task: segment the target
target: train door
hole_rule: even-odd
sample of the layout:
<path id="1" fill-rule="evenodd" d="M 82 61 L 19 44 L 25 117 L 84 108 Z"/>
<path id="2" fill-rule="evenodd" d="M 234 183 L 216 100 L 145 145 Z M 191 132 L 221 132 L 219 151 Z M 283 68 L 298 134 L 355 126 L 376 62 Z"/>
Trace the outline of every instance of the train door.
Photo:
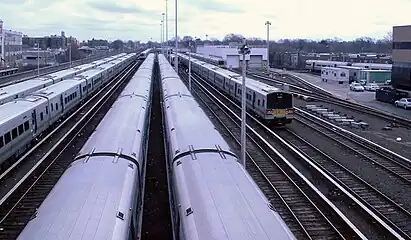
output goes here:
<path id="1" fill-rule="evenodd" d="M 252 104 L 253 110 L 255 108 L 255 104 L 256 96 L 255 92 L 253 92 L 252 100 Z"/>
<path id="2" fill-rule="evenodd" d="M 63 115 L 64 111 L 64 106 L 65 108 L 63 101 L 63 94 L 60 95 L 60 100 L 61 112 Z"/>
<path id="3" fill-rule="evenodd" d="M 34 109 L 32 113 L 32 123 L 33 133 L 35 134 L 37 131 L 37 122 L 36 113 L 36 109 Z"/>

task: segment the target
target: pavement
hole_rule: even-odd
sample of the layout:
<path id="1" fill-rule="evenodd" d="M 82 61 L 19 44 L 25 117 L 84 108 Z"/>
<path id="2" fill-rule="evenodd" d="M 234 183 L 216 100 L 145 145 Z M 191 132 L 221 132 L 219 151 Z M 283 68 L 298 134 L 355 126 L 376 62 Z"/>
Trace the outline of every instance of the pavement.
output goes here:
<path id="1" fill-rule="evenodd" d="M 364 105 L 387 112 L 391 113 L 398 116 L 406 118 L 411 119 L 411 110 L 405 110 L 401 108 L 398 108 L 391 104 L 377 101 L 375 98 L 375 92 L 370 92 L 366 91 L 362 92 L 354 92 L 350 90 L 348 84 L 342 84 L 327 82 L 323 82 L 320 76 L 310 74 L 291 71 L 286 71 L 285 73 L 299 77 L 307 82 L 307 84 L 312 84 L 325 90 L 340 98 L 344 99 Z M 272 69 L 272 70 L 280 73 L 284 73 L 283 70 L 276 69 Z"/>

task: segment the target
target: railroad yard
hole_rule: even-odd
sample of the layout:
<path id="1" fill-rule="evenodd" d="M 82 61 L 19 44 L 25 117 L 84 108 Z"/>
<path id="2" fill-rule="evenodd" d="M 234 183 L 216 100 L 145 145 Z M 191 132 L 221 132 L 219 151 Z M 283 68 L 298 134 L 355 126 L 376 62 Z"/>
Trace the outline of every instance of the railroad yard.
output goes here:
<path id="1" fill-rule="evenodd" d="M 78 89 L 66 88 L 61 94 L 81 93 L 81 99 L 67 99 L 64 112 L 40 133 L 18 141 L 27 141 L 23 149 L 2 162 L 0 176 L 0 239 L 27 239 L 30 235 L 37 239 L 65 238 L 71 234 L 69 229 L 78 229 L 92 238 L 108 236 L 114 232 L 122 236 L 146 239 L 170 239 L 174 236 L 192 240 L 201 233 L 203 239 L 248 236 L 254 239 L 277 239 L 270 234 L 275 232 L 280 239 L 411 239 L 411 112 L 373 100 L 373 93 L 345 92 L 341 89 L 320 83 L 308 74 L 272 69 L 268 71 L 247 71 L 247 86 L 262 86 L 249 89 L 280 89 L 276 94 L 292 94 L 292 107 L 282 107 L 293 112 L 291 123 L 286 122 L 280 127 L 269 124 L 250 108 L 246 118 L 247 136 L 245 171 L 238 162 L 241 151 L 241 105 L 237 97 L 237 91 L 225 90 L 225 85 L 208 76 L 225 76 L 226 70 L 179 53 L 179 73 L 173 70 L 175 55 L 165 57 L 161 52 L 149 49 L 141 53 L 122 54 L 105 59 L 84 72 L 63 81 L 74 81 Z M 4 147 L 3 138 L 10 130 L 15 141 L 12 128 L 7 129 L 10 116 L 0 118 L 3 129 L 0 147 Z M 32 97 L 44 92 L 46 88 L 29 93 Z M 35 119 L 37 115 L 25 112 L 20 114 Z M 188 230 L 193 225 L 202 226 L 202 230 Z M 5 112 L 12 101 L 0 106 Z M 51 114 L 53 109 L 51 104 L 45 111 Z M 30 130 L 37 121 L 30 119 Z M 190 64 L 191 79 L 189 84 L 188 63 Z M 231 76 L 225 80 L 238 84 Z M 104 222 L 105 227 L 99 227 L 97 222 Z M 290 89 L 281 90 L 285 83 Z M 7 83 L 17 79 L 13 75 Z M 76 101 L 69 108 L 68 101 Z"/>

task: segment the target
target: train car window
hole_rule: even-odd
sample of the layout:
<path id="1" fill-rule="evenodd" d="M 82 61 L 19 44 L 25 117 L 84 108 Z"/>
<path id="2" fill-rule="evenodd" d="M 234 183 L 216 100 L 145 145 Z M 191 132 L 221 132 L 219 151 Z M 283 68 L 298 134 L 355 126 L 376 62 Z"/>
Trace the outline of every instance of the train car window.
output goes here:
<path id="1" fill-rule="evenodd" d="M 25 131 L 29 130 L 29 121 L 27 121 L 24 123 L 24 127 Z"/>
<path id="2" fill-rule="evenodd" d="M 46 106 L 46 114 L 48 114 L 48 106 Z"/>
<path id="3" fill-rule="evenodd" d="M 55 104 L 56 112 L 58 109 L 58 103 Z"/>
<path id="4" fill-rule="evenodd" d="M 7 143 L 11 142 L 11 136 L 10 132 L 7 132 L 4 136 L 5 144 L 9 144 Z"/>
<path id="5" fill-rule="evenodd" d="M 53 104 L 50 104 L 51 108 L 51 111 L 53 111 Z"/>
<path id="6" fill-rule="evenodd" d="M 18 132 L 17 128 L 13 128 L 15 129 L 12 129 L 12 138 L 13 140 L 18 137 Z"/>
<path id="7" fill-rule="evenodd" d="M 257 102 L 258 106 L 260 105 L 260 100 L 259 98 Z"/>
<path id="8" fill-rule="evenodd" d="M 3 137 L 4 136 L 0 136 L 0 148 L 4 146 Z"/>
<path id="9" fill-rule="evenodd" d="M 18 129 L 19 135 L 23 134 L 24 132 L 24 128 L 22 123 L 21 125 L 19 125 Z"/>
<path id="10" fill-rule="evenodd" d="M 267 108 L 270 109 L 283 109 L 292 108 L 292 94 L 284 93 L 278 92 L 280 93 L 273 93 L 268 95 L 267 98 Z"/>
<path id="11" fill-rule="evenodd" d="M 43 121 L 43 112 L 40 112 L 40 120 Z"/>
<path id="12" fill-rule="evenodd" d="M 265 99 L 263 99 L 262 102 L 262 106 L 265 106 Z"/>

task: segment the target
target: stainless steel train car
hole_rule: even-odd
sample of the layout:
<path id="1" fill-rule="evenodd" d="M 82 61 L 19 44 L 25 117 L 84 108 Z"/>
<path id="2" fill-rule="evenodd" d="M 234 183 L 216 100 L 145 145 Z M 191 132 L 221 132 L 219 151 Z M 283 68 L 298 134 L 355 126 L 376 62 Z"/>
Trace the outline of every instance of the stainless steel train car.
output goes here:
<path id="1" fill-rule="evenodd" d="M 293 109 L 293 97 L 286 87 L 282 89 L 254 80 L 250 78 L 246 78 L 246 86 L 247 90 L 246 95 L 246 101 L 247 109 L 257 116 L 264 120 L 266 124 L 274 126 L 283 126 L 292 122 L 294 110 Z M 223 69 L 196 59 L 191 59 L 192 66 L 192 71 L 196 73 L 218 88 L 218 89 L 234 99 L 241 102 L 242 92 L 242 79 L 241 75 L 235 73 L 225 69 Z M 182 62 L 185 67 L 188 67 L 188 56 L 179 53 L 179 61 Z"/>
<path id="2" fill-rule="evenodd" d="M 54 124 L 57 120 L 66 115 L 76 106 L 80 104 L 82 100 L 91 95 L 113 76 L 122 70 L 136 58 L 135 54 L 130 54 L 121 58 L 115 60 L 105 65 L 101 65 L 99 68 L 86 71 L 76 77 L 62 81 L 39 90 L 25 97 L 0 105 L 0 164 L 12 156 L 17 157 L 21 155 L 42 132 Z"/>
<path id="3" fill-rule="evenodd" d="M 195 57 L 193 58 L 212 64 L 221 67 L 226 67 L 226 63 L 224 59 L 211 56 L 205 56 L 202 54 L 195 53 L 191 53 L 191 57 Z M 185 54 L 188 55 L 188 53 Z"/>
<path id="4" fill-rule="evenodd" d="M 99 66 L 108 62 L 127 56 L 123 53 L 117 55 L 98 60 L 91 63 L 85 64 L 46 75 L 42 76 L 29 80 L 4 87 L 0 87 L 0 105 L 11 101 L 18 98 L 22 98 L 37 90 L 51 85 L 61 81 L 67 79 L 71 78 L 78 74 Z"/>
<path id="5" fill-rule="evenodd" d="M 375 70 L 392 70 L 392 64 L 367 63 L 357 63 L 345 62 L 335 61 L 315 60 L 306 60 L 305 65 L 305 69 L 310 71 L 313 72 L 321 72 L 322 67 L 336 67 L 347 66 L 360 67 L 364 69 Z"/>
<path id="6" fill-rule="evenodd" d="M 158 59 L 160 68 L 163 104 L 165 142 L 168 159 L 169 186 L 171 199 L 172 219 L 175 239 L 195 240 L 200 239 L 234 239 L 271 240 L 296 239 L 277 212 L 273 211 L 265 197 L 243 167 L 239 164 L 236 156 L 231 150 L 229 146 L 200 107 L 179 77 L 163 55 L 159 55 Z"/>
<path id="7" fill-rule="evenodd" d="M 130 81 L 79 153 L 39 208 L 36 217 L 30 221 L 17 239 L 96 239 L 116 239 L 121 240 L 138 239 L 141 225 L 140 218 L 146 161 L 150 112 L 150 103 L 152 91 L 152 78 L 155 54 L 150 54 Z"/>
<path id="8" fill-rule="evenodd" d="M 138 59 L 146 59 L 148 55 L 152 52 L 152 49 L 150 48 L 148 49 L 147 49 L 140 53 Z"/>
<path id="9" fill-rule="evenodd" d="M 321 72 L 321 68 L 324 67 L 336 67 L 345 66 L 349 66 L 351 65 L 347 63 L 349 62 L 328 61 L 322 60 L 306 60 L 305 65 L 305 69 L 310 71 L 313 72 Z"/>

